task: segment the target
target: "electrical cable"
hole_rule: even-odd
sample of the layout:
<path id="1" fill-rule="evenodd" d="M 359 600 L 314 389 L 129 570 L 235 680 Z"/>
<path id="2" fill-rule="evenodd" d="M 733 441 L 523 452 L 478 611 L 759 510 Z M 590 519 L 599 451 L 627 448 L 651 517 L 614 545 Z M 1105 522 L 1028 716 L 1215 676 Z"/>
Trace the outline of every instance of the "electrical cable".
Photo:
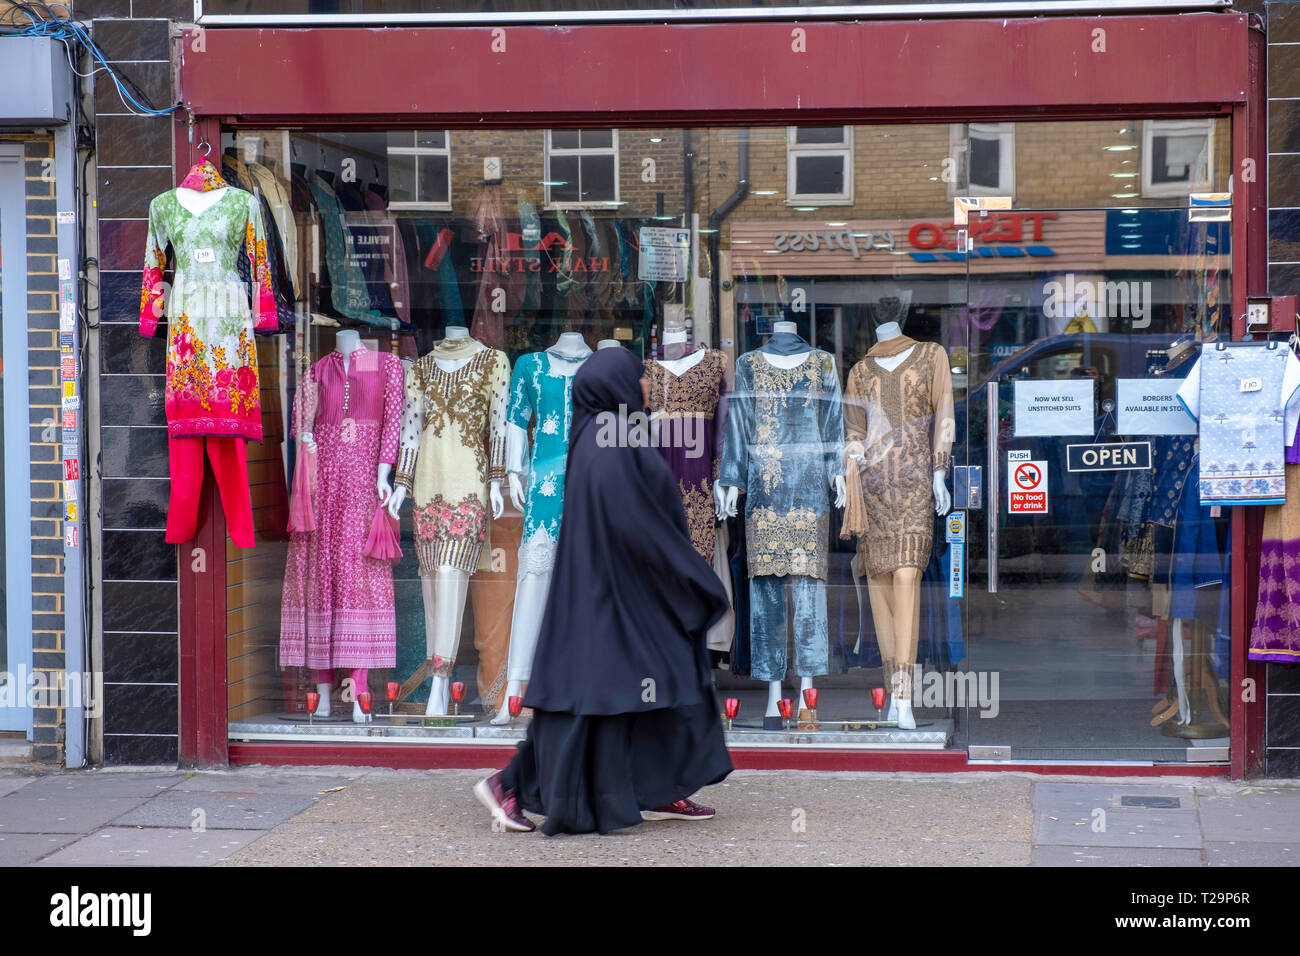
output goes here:
<path id="1" fill-rule="evenodd" d="M 112 66 L 85 28 L 78 23 L 55 16 L 51 8 L 59 7 L 71 14 L 66 5 L 59 3 L 48 4 L 16 3 L 10 9 L 26 15 L 32 23 L 21 29 L 1 36 L 49 37 L 63 42 L 71 66 L 72 62 L 71 43 L 76 43 L 100 64 L 89 73 L 82 74 L 73 67 L 73 72 L 84 78 L 104 71 L 112 81 L 125 109 L 135 115 L 167 115 L 180 108 L 179 104 L 162 109 L 141 101 L 150 99 L 135 82 Z"/>

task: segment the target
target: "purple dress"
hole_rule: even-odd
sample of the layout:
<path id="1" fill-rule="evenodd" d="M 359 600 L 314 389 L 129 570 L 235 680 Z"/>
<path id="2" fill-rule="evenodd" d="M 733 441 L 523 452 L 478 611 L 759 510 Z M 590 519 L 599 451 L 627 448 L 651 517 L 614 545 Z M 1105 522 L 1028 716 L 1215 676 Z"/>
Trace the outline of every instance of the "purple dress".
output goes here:
<path id="1" fill-rule="evenodd" d="M 1252 660 L 1279 663 L 1300 663 L 1300 434 L 1286 451 L 1285 481 L 1287 498 L 1284 504 L 1268 506 L 1265 510 L 1262 538 L 1259 595 L 1249 643 L 1248 657 Z"/>
<path id="2" fill-rule="evenodd" d="M 317 446 L 317 482 L 312 504 L 316 530 L 291 533 L 284 580 L 280 646 L 281 666 L 305 666 L 313 669 L 390 667 L 396 664 L 396 633 L 393 577 L 390 563 L 363 555 L 378 504 L 377 465 L 397 462 L 403 395 L 403 367 L 399 357 L 362 348 L 353 353 L 345 375 L 341 353 L 335 350 L 314 365 L 300 385 L 294 403 L 294 433 L 312 432 Z"/>
<path id="3" fill-rule="evenodd" d="M 675 375 L 653 358 L 645 362 L 645 373 L 650 382 L 650 407 L 654 421 L 656 441 L 678 483 L 692 544 L 705 560 L 713 563 L 717 523 L 711 486 L 717 477 L 726 416 L 727 362 L 725 353 L 711 348 L 700 361 L 681 375 Z M 660 350 L 655 358 L 664 358 Z"/>

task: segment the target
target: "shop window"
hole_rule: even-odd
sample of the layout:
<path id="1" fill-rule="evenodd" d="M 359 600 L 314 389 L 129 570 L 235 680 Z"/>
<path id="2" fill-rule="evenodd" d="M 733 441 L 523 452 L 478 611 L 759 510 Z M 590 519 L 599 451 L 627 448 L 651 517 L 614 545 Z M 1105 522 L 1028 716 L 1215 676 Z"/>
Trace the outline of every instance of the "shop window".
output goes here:
<path id="1" fill-rule="evenodd" d="M 389 132 L 387 151 L 389 171 L 389 208 L 397 210 L 446 210 L 451 208 L 450 151 L 449 134 L 444 130 Z"/>
<path id="2" fill-rule="evenodd" d="M 949 157 L 956 163 L 949 185 L 949 195 L 988 195 L 1013 196 L 1015 191 L 1014 137 L 1015 124 L 1011 123 L 951 124 Z"/>
<path id="3" fill-rule="evenodd" d="M 790 127 L 787 131 L 787 204 L 849 205 L 853 203 L 853 160 L 852 127 L 837 126 L 833 127 Z"/>
<path id="4" fill-rule="evenodd" d="M 575 130 L 548 130 L 546 136 L 546 206 L 567 208 L 612 205 L 619 201 L 618 158 L 618 131 L 610 129 L 579 129 Z"/>
<path id="5" fill-rule="evenodd" d="M 1162 197 L 1186 195 L 1190 192 L 1208 190 L 1212 179 L 1211 167 L 1213 128 L 1212 120 L 1172 121 L 1150 120 L 1143 123 L 1143 147 L 1142 192 L 1145 197 Z"/>

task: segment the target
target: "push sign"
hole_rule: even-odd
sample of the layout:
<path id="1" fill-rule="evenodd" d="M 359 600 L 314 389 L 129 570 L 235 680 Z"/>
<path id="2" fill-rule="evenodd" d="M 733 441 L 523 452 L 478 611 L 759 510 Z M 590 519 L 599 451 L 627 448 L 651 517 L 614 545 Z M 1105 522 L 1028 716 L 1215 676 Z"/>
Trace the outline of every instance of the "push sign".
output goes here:
<path id="1" fill-rule="evenodd" d="M 1047 462 L 1030 460 L 1028 451 L 1008 451 L 1008 512 L 1012 514 L 1047 514 L 1049 509 Z"/>

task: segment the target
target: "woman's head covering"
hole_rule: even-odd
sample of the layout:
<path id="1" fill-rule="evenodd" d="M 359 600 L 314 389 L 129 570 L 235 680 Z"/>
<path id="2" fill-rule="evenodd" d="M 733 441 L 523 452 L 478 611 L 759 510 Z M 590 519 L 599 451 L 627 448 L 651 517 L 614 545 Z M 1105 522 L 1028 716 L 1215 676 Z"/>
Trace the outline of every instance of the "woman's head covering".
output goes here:
<path id="1" fill-rule="evenodd" d="M 575 434 L 587 418 L 605 412 L 629 414 L 643 409 L 643 395 L 640 385 L 643 369 L 642 361 L 625 348 L 598 350 L 586 360 L 575 375 L 572 392 L 573 410 L 572 430 Z"/>

